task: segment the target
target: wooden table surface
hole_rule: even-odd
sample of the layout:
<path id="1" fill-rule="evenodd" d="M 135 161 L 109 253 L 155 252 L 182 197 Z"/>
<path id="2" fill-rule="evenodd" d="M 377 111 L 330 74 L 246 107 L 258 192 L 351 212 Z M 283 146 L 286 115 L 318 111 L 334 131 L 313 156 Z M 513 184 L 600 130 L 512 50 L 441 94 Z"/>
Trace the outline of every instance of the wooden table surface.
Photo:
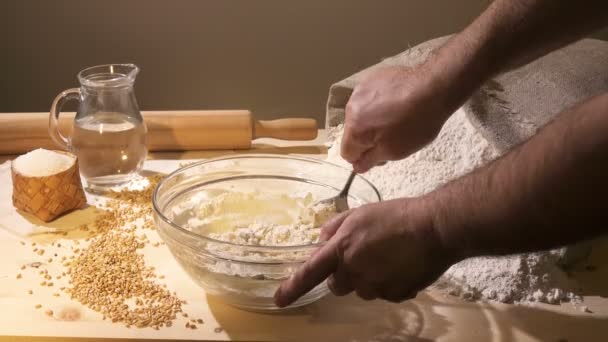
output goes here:
<path id="1" fill-rule="evenodd" d="M 4 235 L 0 235 L 0 294 L 0 342 L 109 341 L 101 337 L 114 337 L 118 341 L 138 341 L 154 339 L 159 341 L 182 340 L 228 340 L 251 341 L 279 340 L 328 341 L 568 341 L 605 341 L 608 334 L 608 276 L 608 248 L 596 248 L 592 256 L 597 269 L 593 272 L 573 272 L 586 294 L 586 304 L 593 313 L 585 313 L 568 304 L 556 305 L 539 304 L 530 306 L 467 302 L 432 291 L 424 291 L 414 300 L 399 304 L 392 304 L 381 301 L 365 302 L 353 296 L 339 298 L 329 296 L 312 305 L 283 314 L 263 314 L 244 311 L 227 306 L 207 296 L 189 280 L 170 258 L 162 259 L 166 252 L 157 252 L 154 256 L 172 272 L 168 284 L 179 287 L 178 293 L 189 301 L 189 307 L 206 319 L 206 327 L 196 331 L 178 330 L 127 329 L 121 325 L 104 322 L 94 312 L 81 321 L 70 322 L 54 320 L 33 309 L 34 302 L 44 300 L 27 294 L 23 289 L 15 290 L 14 274 L 23 258 L 17 243 Z M 318 140 L 310 142 L 282 142 L 270 139 L 258 140 L 251 151 L 199 151 L 180 153 L 152 153 L 149 158 L 155 160 L 177 160 L 206 158 L 238 153 L 277 153 L 323 157 L 326 152 L 323 131 Z M 222 327 L 222 333 L 213 333 L 214 327 Z M 8 334 L 5 332 L 18 330 L 20 334 Z M 0 162 L 12 157 L 2 156 Z"/>

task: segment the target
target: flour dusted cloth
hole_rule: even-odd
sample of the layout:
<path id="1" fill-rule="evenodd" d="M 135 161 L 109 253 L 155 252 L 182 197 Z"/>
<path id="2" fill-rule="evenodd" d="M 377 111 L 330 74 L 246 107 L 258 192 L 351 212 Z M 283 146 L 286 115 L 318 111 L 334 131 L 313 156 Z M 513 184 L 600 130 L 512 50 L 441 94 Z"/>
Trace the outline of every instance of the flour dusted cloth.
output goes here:
<path id="1" fill-rule="evenodd" d="M 475 93 L 463 107 L 468 119 L 497 150 L 503 152 L 528 138 L 560 112 L 586 98 L 608 91 L 608 42 L 594 39 L 584 39 L 547 55 L 523 67 L 500 75 L 489 81 Z M 331 128 L 344 122 L 344 109 L 353 90 L 363 73 L 371 69 L 390 65 L 415 66 L 424 62 L 432 52 L 441 47 L 450 37 L 446 36 L 427 41 L 353 75 L 331 86 L 327 104 L 326 125 Z"/>
<path id="2" fill-rule="evenodd" d="M 503 152 L 534 135 L 538 130 L 561 112 L 588 98 L 608 91 L 608 42 L 594 39 L 584 39 L 547 55 L 518 69 L 501 75 L 488 82 L 471 97 L 464 107 L 469 119 L 498 150 Z"/>

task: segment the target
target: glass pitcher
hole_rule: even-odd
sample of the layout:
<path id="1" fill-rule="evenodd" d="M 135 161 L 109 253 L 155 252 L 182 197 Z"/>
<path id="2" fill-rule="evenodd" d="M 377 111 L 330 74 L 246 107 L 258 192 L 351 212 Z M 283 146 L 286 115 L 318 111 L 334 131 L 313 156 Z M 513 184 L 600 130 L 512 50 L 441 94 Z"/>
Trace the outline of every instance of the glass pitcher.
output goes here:
<path id="1" fill-rule="evenodd" d="M 147 130 L 138 107 L 134 91 L 134 84 L 139 68 L 132 64 L 115 64 L 90 67 L 81 71 L 77 76 L 81 87 L 66 90 L 57 96 L 53 102 L 50 113 L 49 128 L 50 135 L 57 144 L 77 155 L 81 174 L 86 181 L 89 189 L 93 190 L 97 189 L 101 190 L 128 182 L 140 171 L 147 154 L 146 143 Z M 79 106 L 75 117 L 71 137 L 65 138 L 58 129 L 58 119 L 62 107 L 67 100 L 79 100 Z"/>

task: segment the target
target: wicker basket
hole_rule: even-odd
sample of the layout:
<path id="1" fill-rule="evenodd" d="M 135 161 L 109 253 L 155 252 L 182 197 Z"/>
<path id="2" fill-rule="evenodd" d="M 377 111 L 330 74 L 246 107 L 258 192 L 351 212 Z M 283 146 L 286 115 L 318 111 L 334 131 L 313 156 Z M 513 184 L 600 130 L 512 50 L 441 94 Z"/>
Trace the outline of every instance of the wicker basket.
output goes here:
<path id="1" fill-rule="evenodd" d="M 72 210 L 84 207 L 86 204 L 86 197 L 82 185 L 79 173 L 77 157 L 67 152 L 59 151 L 54 152 L 65 154 L 74 158 L 74 163 L 66 170 L 49 176 L 39 177 L 30 177 L 19 173 L 12 164 L 11 171 L 13 186 L 13 205 L 18 209 L 30 213 L 45 222 L 51 221 L 63 214 Z"/>

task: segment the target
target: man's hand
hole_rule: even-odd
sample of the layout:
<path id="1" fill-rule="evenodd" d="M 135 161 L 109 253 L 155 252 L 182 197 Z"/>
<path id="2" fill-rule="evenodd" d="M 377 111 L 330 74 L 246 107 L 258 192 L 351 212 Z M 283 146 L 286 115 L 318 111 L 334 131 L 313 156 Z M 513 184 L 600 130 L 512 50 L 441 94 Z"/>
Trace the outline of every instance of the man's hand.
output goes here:
<path id="1" fill-rule="evenodd" d="M 356 86 L 346 107 L 345 128 L 341 149 L 342 157 L 351 163 L 357 172 L 364 172 L 383 161 L 402 159 L 415 152 L 433 140 L 437 135 L 446 119 L 456 108 L 447 104 L 439 87 L 426 77 L 424 67 L 415 68 L 391 67 L 373 70 Z"/>
<path id="2" fill-rule="evenodd" d="M 287 306 L 329 277 L 328 286 L 335 295 L 342 296 L 354 291 L 362 298 L 368 300 L 378 298 L 398 302 L 415 297 L 416 293 L 430 284 L 437 278 L 456 260 L 443 249 L 434 230 L 432 221 L 422 200 L 399 199 L 365 206 L 343 213 L 323 226 L 322 239 L 329 239 L 293 276 L 283 283 L 275 295 L 275 303 L 281 307 Z"/>
<path id="3" fill-rule="evenodd" d="M 428 61 L 416 68 L 393 67 L 373 70 L 355 88 L 346 108 L 345 131 L 342 143 L 342 157 L 351 163 L 357 172 L 364 172 L 382 161 L 401 159 L 413 153 L 427 144 L 436 136 L 445 121 L 478 87 L 495 74 L 522 65 L 555 49 L 570 43 L 606 25 L 608 21 L 608 0 L 574 1 L 534 0 L 498 0 L 492 2 L 484 13 L 463 31 L 453 37 Z"/>

